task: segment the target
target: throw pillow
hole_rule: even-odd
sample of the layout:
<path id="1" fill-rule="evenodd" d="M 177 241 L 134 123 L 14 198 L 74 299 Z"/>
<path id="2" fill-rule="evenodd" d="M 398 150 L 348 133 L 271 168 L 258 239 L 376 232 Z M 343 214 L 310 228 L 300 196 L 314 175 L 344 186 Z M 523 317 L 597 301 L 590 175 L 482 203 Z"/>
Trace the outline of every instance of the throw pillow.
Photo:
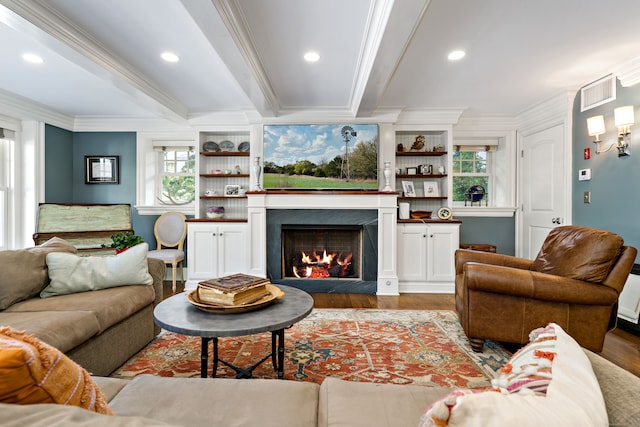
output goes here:
<path id="1" fill-rule="evenodd" d="M 95 412 L 112 415 L 114 414 L 108 406 L 104 395 L 91 378 L 89 373 L 58 350 L 34 337 L 7 327 L 1 327 L 0 332 L 0 402 L 18 404 L 53 403 L 78 406 Z"/>
<path id="2" fill-rule="evenodd" d="M 145 242 L 131 248 L 119 254 L 110 256 L 93 256 L 81 257 L 76 255 L 60 253 L 52 253 L 47 255 L 47 263 L 51 282 L 39 295 L 44 298 L 54 296 L 109 288 L 127 285 L 150 285 L 154 282 L 148 271 L 147 256 L 148 246 Z"/>
<path id="3" fill-rule="evenodd" d="M 457 390 L 432 405 L 421 419 L 420 427 L 505 425 L 558 427 L 571 425 L 590 426 L 609 425 L 603 397 L 589 361 L 581 347 L 557 325 L 552 323 L 546 327 L 532 332 L 532 342 L 514 355 L 505 366 L 505 370 L 494 383 L 495 388 L 487 390 Z"/>
<path id="4" fill-rule="evenodd" d="M 77 252 L 74 246 L 62 239 L 55 237 L 39 246 L 25 249 L 0 251 L 0 286 L 0 310 L 3 310 L 17 302 L 37 296 L 49 282 L 47 270 L 46 257 L 48 253 L 61 252 L 72 254 Z"/>

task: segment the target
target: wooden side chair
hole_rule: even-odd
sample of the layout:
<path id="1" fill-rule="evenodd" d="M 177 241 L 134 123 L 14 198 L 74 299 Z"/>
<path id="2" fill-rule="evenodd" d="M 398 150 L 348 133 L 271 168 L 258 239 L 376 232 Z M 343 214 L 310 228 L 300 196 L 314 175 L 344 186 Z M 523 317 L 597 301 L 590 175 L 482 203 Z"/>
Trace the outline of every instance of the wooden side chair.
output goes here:
<path id="1" fill-rule="evenodd" d="M 176 276 L 178 265 L 180 269 L 181 280 L 184 286 L 184 278 L 183 263 L 185 255 L 183 248 L 183 244 L 185 240 L 187 231 L 186 216 L 179 212 L 168 212 L 161 215 L 156 221 L 154 225 L 154 233 L 157 243 L 157 249 L 148 252 L 148 257 L 158 259 L 172 267 L 172 292 L 176 293 Z"/>

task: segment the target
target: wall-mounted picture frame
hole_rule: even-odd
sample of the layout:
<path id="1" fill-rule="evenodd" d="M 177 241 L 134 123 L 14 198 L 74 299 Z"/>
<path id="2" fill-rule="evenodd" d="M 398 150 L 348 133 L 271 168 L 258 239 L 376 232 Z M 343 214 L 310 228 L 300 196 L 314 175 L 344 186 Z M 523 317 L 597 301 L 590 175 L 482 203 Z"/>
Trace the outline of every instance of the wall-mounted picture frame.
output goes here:
<path id="1" fill-rule="evenodd" d="M 402 185 L 405 197 L 416 197 L 415 187 L 413 182 L 409 181 L 402 181 Z"/>
<path id="2" fill-rule="evenodd" d="M 424 196 L 427 197 L 439 197 L 440 195 L 438 181 L 427 180 L 423 182 L 424 192 Z"/>
<path id="3" fill-rule="evenodd" d="M 85 156 L 85 184 L 119 184 L 119 156 Z"/>
<path id="4" fill-rule="evenodd" d="M 225 190 L 224 195 L 228 197 L 239 197 L 240 195 L 240 185 L 230 184 L 229 185 L 225 185 Z"/>

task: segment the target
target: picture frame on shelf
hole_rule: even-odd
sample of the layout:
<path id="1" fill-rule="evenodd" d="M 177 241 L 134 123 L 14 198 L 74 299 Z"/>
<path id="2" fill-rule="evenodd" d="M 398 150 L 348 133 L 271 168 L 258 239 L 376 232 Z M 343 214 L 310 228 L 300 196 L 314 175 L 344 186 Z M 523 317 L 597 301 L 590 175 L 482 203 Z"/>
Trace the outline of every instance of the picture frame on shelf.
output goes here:
<path id="1" fill-rule="evenodd" d="M 119 156 L 85 156 L 85 184 L 119 184 Z"/>
<path id="2" fill-rule="evenodd" d="M 437 181 L 430 180 L 426 180 L 423 182 L 424 192 L 424 196 L 427 197 L 439 197 L 440 195 L 439 186 Z"/>
<path id="3" fill-rule="evenodd" d="M 225 185 L 225 189 L 224 194 L 227 197 L 239 197 L 240 195 L 240 185 L 234 184 L 227 184 L 229 185 Z"/>
<path id="4" fill-rule="evenodd" d="M 402 185 L 405 198 L 406 197 L 416 197 L 415 187 L 413 182 L 409 181 L 402 181 Z"/>
<path id="5" fill-rule="evenodd" d="M 407 167 L 407 175 L 417 175 L 417 167 Z"/>

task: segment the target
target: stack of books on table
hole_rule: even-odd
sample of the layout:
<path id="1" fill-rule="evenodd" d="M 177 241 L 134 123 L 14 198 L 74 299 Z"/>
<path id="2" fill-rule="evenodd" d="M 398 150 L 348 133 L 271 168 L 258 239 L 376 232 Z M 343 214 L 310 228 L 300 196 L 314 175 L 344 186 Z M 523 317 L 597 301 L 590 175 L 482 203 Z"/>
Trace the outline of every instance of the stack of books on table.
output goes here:
<path id="1" fill-rule="evenodd" d="M 223 306 L 238 306 L 250 304 L 259 301 L 264 298 L 271 295 L 270 289 L 266 286 L 270 284 L 269 279 L 239 273 L 232 275 L 203 281 L 198 283 L 197 291 L 197 298 L 202 303 Z"/>

